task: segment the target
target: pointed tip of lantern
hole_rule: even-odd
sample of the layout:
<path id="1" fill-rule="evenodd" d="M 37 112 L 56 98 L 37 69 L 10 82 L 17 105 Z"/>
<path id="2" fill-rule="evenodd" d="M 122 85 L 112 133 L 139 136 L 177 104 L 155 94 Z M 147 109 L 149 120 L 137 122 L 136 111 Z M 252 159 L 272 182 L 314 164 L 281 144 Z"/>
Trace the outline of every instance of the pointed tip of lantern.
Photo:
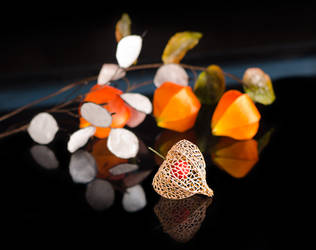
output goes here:
<path id="1" fill-rule="evenodd" d="M 209 197 L 213 197 L 214 195 L 214 193 L 212 189 L 207 186 L 206 185 L 205 190 L 204 190 L 200 193 Z"/>

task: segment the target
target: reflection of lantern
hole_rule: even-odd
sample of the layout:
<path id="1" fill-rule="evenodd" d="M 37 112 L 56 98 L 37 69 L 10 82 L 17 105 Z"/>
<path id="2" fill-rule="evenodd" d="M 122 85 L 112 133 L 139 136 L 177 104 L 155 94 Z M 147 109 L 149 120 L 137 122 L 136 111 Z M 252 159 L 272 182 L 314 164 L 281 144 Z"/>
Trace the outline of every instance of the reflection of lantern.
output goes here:
<path id="1" fill-rule="evenodd" d="M 195 196 L 180 200 L 173 200 L 162 198 L 159 200 L 158 204 L 154 207 L 154 211 L 160 222 L 164 231 L 168 234 L 175 240 L 183 243 L 187 242 L 193 238 L 200 228 L 201 225 L 205 218 L 207 207 L 212 203 L 212 199 L 199 196 Z"/>
<path id="2" fill-rule="evenodd" d="M 258 155 L 258 148 L 257 141 L 253 140 L 238 141 L 227 137 L 222 137 L 218 142 L 212 149 L 211 156 L 214 163 L 219 167 L 235 178 L 241 178 L 247 175 L 247 174 L 257 162 L 259 158 Z"/>

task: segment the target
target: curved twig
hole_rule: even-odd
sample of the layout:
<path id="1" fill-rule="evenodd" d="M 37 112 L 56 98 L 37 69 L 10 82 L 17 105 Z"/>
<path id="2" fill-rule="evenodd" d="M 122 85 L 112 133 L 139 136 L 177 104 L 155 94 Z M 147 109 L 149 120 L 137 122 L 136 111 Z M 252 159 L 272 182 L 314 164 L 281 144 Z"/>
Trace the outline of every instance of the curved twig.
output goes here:
<path id="1" fill-rule="evenodd" d="M 42 102 L 60 94 L 69 90 L 73 88 L 78 85 L 83 84 L 87 84 L 92 81 L 97 79 L 96 75 L 92 77 L 86 78 L 77 82 L 72 83 L 47 96 L 43 97 L 25 105 L 7 114 L 0 117 L 0 122 L 5 120 L 27 109 Z"/>

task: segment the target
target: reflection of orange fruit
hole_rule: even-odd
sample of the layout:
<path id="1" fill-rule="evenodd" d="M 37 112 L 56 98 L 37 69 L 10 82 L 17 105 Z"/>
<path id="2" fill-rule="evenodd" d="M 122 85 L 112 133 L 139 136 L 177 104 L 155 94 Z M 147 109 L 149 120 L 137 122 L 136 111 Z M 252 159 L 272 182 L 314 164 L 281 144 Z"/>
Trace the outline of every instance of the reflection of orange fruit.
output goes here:
<path id="1" fill-rule="evenodd" d="M 218 104 L 214 112 L 211 123 L 212 133 L 219 136 L 228 136 L 238 140 L 244 140 L 251 139 L 257 132 L 259 127 L 260 113 L 251 99 L 247 94 L 243 94 L 236 90 L 230 90 L 225 92 Z"/>
<path id="2" fill-rule="evenodd" d="M 113 87 L 109 86 L 104 86 L 96 85 L 91 88 L 89 93 L 85 97 L 84 102 L 92 102 L 98 104 L 104 104 L 103 107 L 107 109 L 111 113 L 113 113 L 112 118 L 112 122 L 111 127 L 116 128 L 121 128 L 125 126 L 130 117 L 130 110 L 125 102 L 121 99 L 120 94 L 122 94 L 122 91 Z M 105 128 L 97 127 L 96 129 L 95 136 L 99 138 L 106 138 L 109 134 L 111 128 Z M 80 120 L 80 128 L 86 127 L 92 125 L 81 117 Z"/>
<path id="3" fill-rule="evenodd" d="M 239 141 L 226 137 L 222 137 L 213 149 L 211 154 L 213 162 L 219 167 L 226 171 L 227 173 L 236 178 L 241 178 L 247 175 L 247 174 L 257 162 L 259 158 L 258 157 L 258 148 L 257 141 L 253 140 L 249 140 Z"/>
<path id="4" fill-rule="evenodd" d="M 199 101 L 189 86 L 184 87 L 171 82 L 164 82 L 160 87 L 155 90 L 153 100 L 153 113 L 156 119 L 158 127 L 166 128 L 180 132 L 183 132 L 193 127 L 201 105 Z"/>
<path id="5" fill-rule="evenodd" d="M 129 162 L 125 159 L 122 159 L 117 157 L 108 150 L 107 146 L 107 142 L 106 138 L 101 140 L 97 140 L 93 145 L 92 152 L 92 154 L 95 159 L 97 166 L 98 172 L 97 177 L 100 178 L 107 178 L 110 176 L 109 169 L 119 164 L 125 163 Z"/>

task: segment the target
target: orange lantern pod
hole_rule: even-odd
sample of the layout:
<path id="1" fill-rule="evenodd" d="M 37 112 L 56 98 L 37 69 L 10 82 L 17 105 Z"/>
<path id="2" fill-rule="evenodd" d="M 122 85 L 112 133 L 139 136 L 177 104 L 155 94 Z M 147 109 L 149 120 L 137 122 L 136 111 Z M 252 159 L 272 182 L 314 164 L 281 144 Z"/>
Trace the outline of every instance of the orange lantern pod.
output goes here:
<path id="1" fill-rule="evenodd" d="M 190 86 L 181 86 L 177 84 L 170 82 L 164 82 L 160 87 L 155 90 L 153 100 L 153 113 L 156 119 L 158 126 L 179 132 L 183 132 L 193 127 L 197 116 L 201 106 L 200 102 L 195 95 L 192 90 Z"/>
<path id="2" fill-rule="evenodd" d="M 259 159 L 258 152 L 258 146 L 257 141 L 253 140 L 254 139 L 249 140 L 239 141 L 226 137 L 222 137 L 219 141 L 215 146 L 211 153 L 212 159 L 215 165 L 222 169 L 232 176 L 236 178 L 241 178 L 247 175 L 248 173 L 253 167 Z"/>
<path id="3" fill-rule="evenodd" d="M 95 136 L 99 138 L 107 138 L 110 132 L 110 127 L 117 128 L 121 128 L 125 126 L 130 117 L 131 112 L 129 108 L 125 102 L 124 102 L 120 96 L 123 92 L 116 88 L 109 86 L 104 86 L 96 85 L 91 88 L 89 93 L 85 97 L 84 102 L 92 102 L 98 104 L 104 104 L 103 107 L 107 109 L 111 113 L 113 113 L 112 118 L 112 123 L 109 128 L 105 128 L 97 127 L 96 129 Z M 92 125 L 82 117 L 80 117 L 80 128 L 86 127 Z"/>
<path id="4" fill-rule="evenodd" d="M 253 138 L 257 132 L 259 127 L 259 121 L 261 117 L 259 112 L 255 105 L 251 99 L 248 94 L 244 94 L 236 90 L 229 90 L 222 96 L 214 112 L 211 123 L 212 133 L 218 136 L 226 136 L 231 137 L 238 140 L 245 140 Z"/>
<path id="5" fill-rule="evenodd" d="M 103 140 L 98 140 L 93 144 L 92 149 L 92 154 L 95 159 L 98 171 L 97 176 L 99 178 L 105 179 L 106 178 L 110 177 L 109 169 L 110 169 L 115 166 L 123 163 L 127 163 L 129 161 L 126 159 L 118 158 L 108 150 L 107 145 L 107 139 L 101 139 Z"/>

